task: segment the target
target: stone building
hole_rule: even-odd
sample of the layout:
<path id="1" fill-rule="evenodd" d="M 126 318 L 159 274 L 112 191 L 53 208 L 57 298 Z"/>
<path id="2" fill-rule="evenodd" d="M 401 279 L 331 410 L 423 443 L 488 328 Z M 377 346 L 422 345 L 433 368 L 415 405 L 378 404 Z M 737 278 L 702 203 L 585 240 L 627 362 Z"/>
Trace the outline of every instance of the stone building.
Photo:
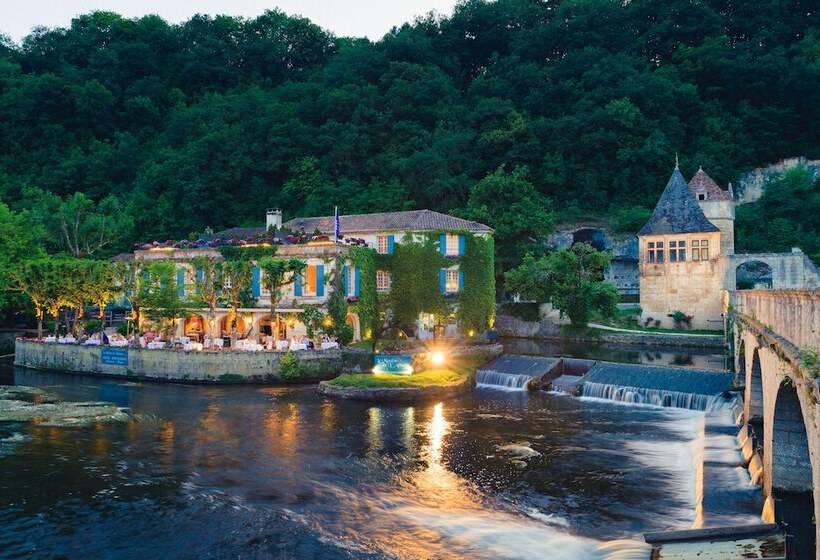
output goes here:
<path id="1" fill-rule="evenodd" d="M 735 204 L 731 187 L 723 191 L 701 167 L 688 184 L 676 166 L 649 220 L 638 233 L 639 249 L 640 303 L 643 321 L 647 324 L 659 322 L 662 327 L 675 327 L 674 315 L 686 317 L 684 324 L 694 328 L 718 330 L 723 328 L 722 305 L 722 291 L 742 289 L 740 278 L 748 266 L 756 271 L 755 284 L 747 287 L 781 289 L 800 289 L 820 287 L 820 272 L 811 260 L 797 247 L 788 253 L 736 254 L 734 250 L 734 232 Z"/>

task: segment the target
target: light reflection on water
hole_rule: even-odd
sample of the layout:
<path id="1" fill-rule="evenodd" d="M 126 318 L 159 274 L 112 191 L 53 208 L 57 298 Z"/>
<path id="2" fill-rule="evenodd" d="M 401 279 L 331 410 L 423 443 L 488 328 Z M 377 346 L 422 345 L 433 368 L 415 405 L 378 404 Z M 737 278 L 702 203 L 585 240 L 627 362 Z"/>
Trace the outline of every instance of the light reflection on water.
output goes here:
<path id="1" fill-rule="evenodd" d="M 157 557 L 342 558 L 524 558 L 585 559 L 646 557 L 643 545 L 616 543 L 617 556 L 601 549 L 601 542 L 669 527 L 688 528 L 693 520 L 692 470 L 667 463 L 665 448 L 685 458 L 702 416 L 690 411 L 642 409 L 562 397 L 479 391 L 448 402 L 407 406 L 381 406 L 320 398 L 310 387 L 290 389 L 239 387 L 211 388 L 116 383 L 122 398 L 142 420 L 125 424 L 66 429 L 0 424 L 0 439 L 10 430 L 24 436 L 0 462 L 0 549 L 25 557 L 33 545 L 44 555 L 131 558 Z M 68 400 L 96 400 L 114 382 L 17 370 L 17 383 L 49 386 Z M 536 454 L 522 459 L 502 450 L 524 443 Z"/>

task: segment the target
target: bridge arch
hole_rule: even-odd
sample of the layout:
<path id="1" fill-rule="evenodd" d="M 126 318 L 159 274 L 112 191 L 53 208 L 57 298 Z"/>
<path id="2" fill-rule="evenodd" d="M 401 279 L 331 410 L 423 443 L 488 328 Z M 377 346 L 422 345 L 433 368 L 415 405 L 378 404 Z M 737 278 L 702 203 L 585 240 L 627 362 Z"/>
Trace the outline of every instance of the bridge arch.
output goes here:
<path id="1" fill-rule="evenodd" d="M 815 511 L 809 438 L 799 397 L 795 386 L 788 378 L 784 378 L 778 389 L 775 402 L 771 448 L 771 462 L 772 468 L 771 481 L 776 520 L 785 527 L 787 535 L 787 556 L 795 558 L 809 558 L 814 555 L 805 553 L 816 549 L 816 529 L 811 519 Z"/>
<path id="2" fill-rule="evenodd" d="M 763 423 L 764 411 L 763 374 L 760 355 L 760 349 L 755 347 L 753 351 L 750 367 L 747 368 L 744 398 L 746 403 L 746 418 L 749 423 L 759 425 Z M 745 355 L 743 359 L 745 369 Z M 741 346 L 746 346 L 744 342 Z"/>
<path id="3" fill-rule="evenodd" d="M 742 262 L 735 267 L 735 290 L 756 289 L 772 289 L 773 285 L 773 269 L 772 265 L 762 260 L 755 259 L 751 259 Z"/>

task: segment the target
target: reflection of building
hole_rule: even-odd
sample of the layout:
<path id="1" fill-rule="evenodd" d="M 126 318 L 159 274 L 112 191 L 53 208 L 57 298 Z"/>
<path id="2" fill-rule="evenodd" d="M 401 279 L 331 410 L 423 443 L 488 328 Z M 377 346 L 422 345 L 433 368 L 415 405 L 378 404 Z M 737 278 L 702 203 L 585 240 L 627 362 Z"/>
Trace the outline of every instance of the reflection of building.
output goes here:
<path id="1" fill-rule="evenodd" d="M 814 264 L 799 249 L 783 254 L 734 254 L 734 205 L 731 188 L 725 192 L 700 168 L 688 184 L 676 166 L 649 220 L 639 232 L 640 303 L 644 322 L 659 321 L 664 326 L 673 326 L 673 314 L 683 318 L 696 328 L 722 329 L 722 290 L 742 288 L 736 279 L 752 262 L 758 279 L 748 287 L 799 288 L 820 286 L 820 276 Z M 762 280 L 765 276 L 768 268 L 768 282 Z"/>
<path id="2" fill-rule="evenodd" d="M 239 310 L 236 325 L 239 337 L 258 339 L 260 333 L 281 340 L 306 334 L 306 329 L 300 318 L 306 305 L 326 306 L 335 273 L 341 274 L 341 287 L 351 306 L 347 321 L 353 328 L 355 341 L 365 337 L 355 305 L 362 294 L 363 285 L 374 285 L 377 293 L 389 293 L 392 280 L 388 271 L 374 270 L 372 282 L 363 282 L 364 271 L 350 259 L 354 247 L 365 247 L 382 254 L 392 254 L 395 246 L 405 240 L 432 234 L 442 256 L 451 259 L 451 265 L 439 270 L 439 288 L 445 295 L 457 297 L 470 278 L 465 278 L 459 264 L 470 236 L 490 236 L 493 230 L 482 224 L 427 210 L 339 216 L 342 242 L 334 243 L 335 217 L 298 218 L 282 223 L 282 211 L 272 210 L 267 213 L 267 226 L 236 228 L 203 235 L 197 241 L 147 244 L 132 254 L 136 261 L 173 261 L 176 265 L 177 294 L 184 300 L 194 295 L 203 272 L 192 263 L 198 257 L 223 258 L 224 247 L 271 247 L 270 255 L 279 258 L 297 258 L 307 263 L 304 272 L 289 281 L 280 294 L 274 317 L 270 315 L 270 294 L 265 290 L 263 272 L 252 262 L 250 293 L 253 304 Z M 177 334 L 201 339 L 206 335 L 221 337 L 232 329 L 229 308 L 218 308 L 214 320 L 207 320 L 205 310 L 177 323 Z M 420 316 L 416 327 L 420 336 L 431 333 L 423 328 L 431 321 L 428 316 Z M 445 326 L 444 334 L 458 335 L 457 324 Z"/>

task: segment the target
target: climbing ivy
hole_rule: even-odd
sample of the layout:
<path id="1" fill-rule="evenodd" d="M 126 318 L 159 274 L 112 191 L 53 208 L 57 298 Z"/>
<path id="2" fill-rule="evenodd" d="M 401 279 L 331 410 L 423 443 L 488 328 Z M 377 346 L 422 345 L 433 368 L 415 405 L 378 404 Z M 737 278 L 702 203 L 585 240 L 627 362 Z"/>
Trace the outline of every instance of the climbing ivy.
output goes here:
<path id="1" fill-rule="evenodd" d="M 459 260 L 459 265 L 464 277 L 463 288 L 459 295 L 457 317 L 463 331 L 467 333 L 471 331 L 480 332 L 494 325 L 495 313 L 494 242 L 492 237 L 481 237 L 470 234 L 464 234 L 466 239 L 465 253 Z"/>
<path id="2" fill-rule="evenodd" d="M 357 302 L 349 306 L 352 310 L 357 313 L 359 317 L 362 338 L 367 338 L 368 333 L 372 334 L 378 330 L 379 308 L 378 296 L 376 290 L 376 252 L 372 249 L 364 247 L 350 247 L 349 256 L 351 264 L 359 269 L 360 279 L 360 289 Z M 349 278 L 348 282 L 353 282 L 353 278 Z"/>
<path id="3" fill-rule="evenodd" d="M 441 255 L 438 248 L 438 236 L 434 234 L 427 234 L 419 238 L 405 237 L 402 242 L 395 244 L 393 255 L 379 255 L 378 268 L 391 272 L 391 289 L 388 300 L 395 324 L 414 324 L 421 312 L 430 313 L 442 318 L 446 317 L 448 307 L 439 287 L 439 270 L 450 263 Z"/>

